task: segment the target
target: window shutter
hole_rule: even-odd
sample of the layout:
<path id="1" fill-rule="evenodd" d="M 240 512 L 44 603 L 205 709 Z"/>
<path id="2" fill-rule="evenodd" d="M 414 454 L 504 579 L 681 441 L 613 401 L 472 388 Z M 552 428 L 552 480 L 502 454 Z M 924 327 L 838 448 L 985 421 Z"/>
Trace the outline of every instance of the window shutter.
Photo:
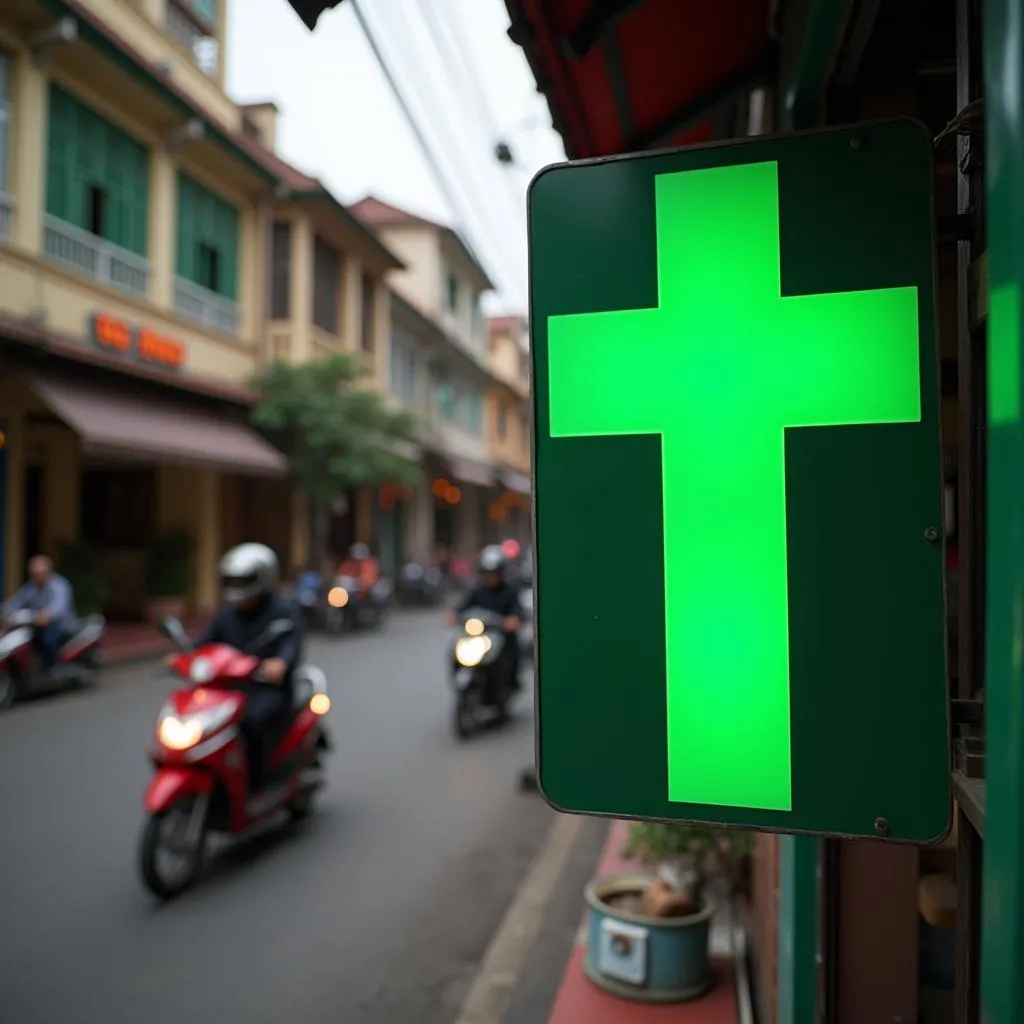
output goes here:
<path id="1" fill-rule="evenodd" d="M 48 96 L 46 213 L 66 221 L 70 220 L 70 195 L 75 157 L 73 113 L 67 93 L 51 83 Z"/>
<path id="2" fill-rule="evenodd" d="M 231 300 L 236 300 L 238 291 L 238 215 L 235 209 L 213 196 L 217 208 L 216 217 L 217 236 L 213 246 L 220 252 L 221 270 L 220 293 Z"/>
<path id="3" fill-rule="evenodd" d="M 238 251 L 238 214 L 236 210 L 193 179 L 179 172 L 177 266 L 179 275 L 188 280 L 206 286 L 203 263 L 199 255 L 200 245 L 217 250 L 220 270 L 217 292 L 234 301 L 237 297 Z"/>
<path id="4" fill-rule="evenodd" d="M 195 234 L 196 212 L 195 208 L 196 198 L 192 180 L 179 172 L 178 179 L 178 230 L 176 263 L 178 275 L 186 280 L 195 281 L 197 277 L 197 255 L 198 239 Z"/>

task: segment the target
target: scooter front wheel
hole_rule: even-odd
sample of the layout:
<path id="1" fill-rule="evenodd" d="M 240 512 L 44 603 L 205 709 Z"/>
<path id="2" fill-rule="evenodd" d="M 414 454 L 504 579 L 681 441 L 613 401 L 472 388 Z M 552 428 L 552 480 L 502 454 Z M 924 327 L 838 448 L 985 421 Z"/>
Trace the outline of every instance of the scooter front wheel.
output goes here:
<path id="1" fill-rule="evenodd" d="M 454 710 L 454 729 L 456 737 L 460 740 L 466 740 L 476 733 L 479 727 L 480 695 L 478 688 L 471 684 L 461 691 L 457 697 Z"/>
<path id="2" fill-rule="evenodd" d="M 140 845 L 140 865 L 143 882 L 148 890 L 164 902 L 174 898 L 194 883 L 202 869 L 206 853 L 207 830 L 205 818 L 205 804 L 200 810 L 194 798 L 182 802 L 165 811 L 149 816 L 144 824 Z M 202 816 L 197 823 L 194 817 L 197 813 Z"/>

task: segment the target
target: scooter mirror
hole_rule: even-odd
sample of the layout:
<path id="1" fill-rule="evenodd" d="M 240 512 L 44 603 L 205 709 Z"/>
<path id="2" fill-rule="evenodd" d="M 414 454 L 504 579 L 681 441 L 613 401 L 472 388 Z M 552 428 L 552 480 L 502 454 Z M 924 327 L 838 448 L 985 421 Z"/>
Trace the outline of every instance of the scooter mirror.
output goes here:
<path id="1" fill-rule="evenodd" d="M 159 623 L 160 631 L 177 647 L 181 650 L 188 650 L 192 646 L 187 634 L 179 620 L 170 616 L 161 619 Z"/>

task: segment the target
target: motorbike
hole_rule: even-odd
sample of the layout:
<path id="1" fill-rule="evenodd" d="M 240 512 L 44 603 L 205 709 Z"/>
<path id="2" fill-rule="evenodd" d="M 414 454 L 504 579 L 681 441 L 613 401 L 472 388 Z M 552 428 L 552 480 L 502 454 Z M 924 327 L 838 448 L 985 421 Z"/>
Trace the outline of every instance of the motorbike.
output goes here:
<path id="1" fill-rule="evenodd" d="M 268 776 L 266 789 L 253 796 L 249 793 L 246 760 L 239 726 L 247 697 L 237 687 L 259 679 L 260 652 L 295 627 L 288 619 L 276 619 L 244 652 L 218 643 L 194 649 L 178 620 L 168 618 L 160 626 L 180 652 L 171 670 L 188 684 L 172 693 L 158 715 L 150 757 L 155 770 L 144 797 L 145 816 L 139 849 L 141 873 L 145 886 L 162 901 L 171 899 L 190 886 L 201 872 L 210 833 L 239 837 L 283 809 L 295 821 L 309 814 L 316 792 L 324 785 L 323 758 L 332 746 L 324 720 L 331 707 L 324 671 L 308 665 L 295 671 L 292 711 L 268 739 Z"/>
<path id="2" fill-rule="evenodd" d="M 35 641 L 35 612 L 26 609 L 12 614 L 5 621 L 6 631 L 0 640 L 0 710 L 5 710 L 19 699 L 63 689 L 88 687 L 95 684 L 102 662 L 100 646 L 106 623 L 103 615 L 91 615 L 80 621 L 72 635 L 62 646 L 55 665 L 49 670 L 43 669 Z"/>
<path id="3" fill-rule="evenodd" d="M 299 607 L 305 626 L 310 629 L 319 629 L 325 627 L 327 605 L 324 591 L 322 574 L 312 569 L 299 574 L 291 595 Z"/>
<path id="4" fill-rule="evenodd" d="M 327 607 L 325 613 L 325 623 L 328 631 L 335 634 L 363 629 L 378 629 L 383 625 L 392 594 L 392 584 L 385 578 L 379 579 L 368 591 L 362 588 L 354 577 L 342 575 L 336 578 L 327 594 Z"/>
<path id="5" fill-rule="evenodd" d="M 410 561 L 402 568 L 396 593 L 396 597 L 401 604 L 409 606 L 436 607 L 442 600 L 444 593 L 444 578 L 441 569 L 435 566 L 425 565 L 415 561 Z"/>
<path id="6" fill-rule="evenodd" d="M 503 617 L 481 608 L 471 608 L 461 614 L 461 629 L 451 645 L 451 681 L 455 692 L 454 727 L 457 738 L 467 739 L 486 725 L 499 724 L 507 718 L 514 689 L 503 653 L 506 641 L 503 631 Z"/>

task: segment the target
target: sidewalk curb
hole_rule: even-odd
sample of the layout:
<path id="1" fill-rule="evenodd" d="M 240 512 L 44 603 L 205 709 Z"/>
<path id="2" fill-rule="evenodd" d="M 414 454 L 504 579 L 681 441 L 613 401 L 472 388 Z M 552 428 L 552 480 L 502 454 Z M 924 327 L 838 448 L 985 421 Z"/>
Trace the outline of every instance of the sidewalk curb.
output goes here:
<path id="1" fill-rule="evenodd" d="M 544 844 L 507 910 L 481 961 L 481 965 L 454 1024 L 501 1024 L 515 984 L 525 964 L 529 950 L 544 921 L 548 903 L 562 876 L 586 819 L 575 815 L 559 815 L 552 824 Z"/>

